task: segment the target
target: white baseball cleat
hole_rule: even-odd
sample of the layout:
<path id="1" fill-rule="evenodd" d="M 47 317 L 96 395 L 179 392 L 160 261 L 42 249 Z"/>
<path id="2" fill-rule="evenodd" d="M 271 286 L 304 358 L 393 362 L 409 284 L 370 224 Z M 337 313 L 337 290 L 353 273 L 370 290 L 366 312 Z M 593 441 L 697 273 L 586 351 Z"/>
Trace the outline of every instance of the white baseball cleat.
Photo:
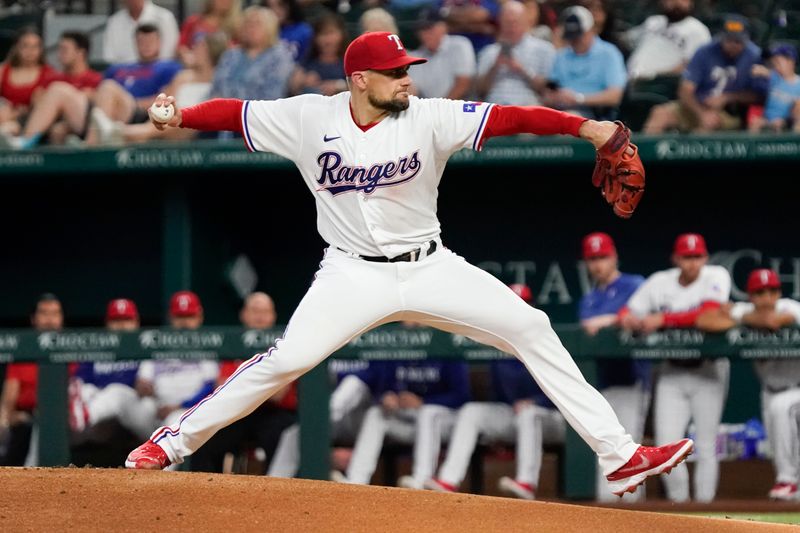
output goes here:
<path id="1" fill-rule="evenodd" d="M 339 483 L 350 483 L 346 475 L 339 471 L 334 469 L 330 471 L 330 475 L 329 476 L 330 480 Z"/>
<path id="2" fill-rule="evenodd" d="M 668 473 L 693 452 L 694 442 L 690 439 L 683 439 L 674 443 L 656 447 L 640 446 L 628 462 L 607 477 L 610 489 L 616 495 L 621 497 L 627 492 L 633 493 L 648 477 L 664 473 Z"/>
<path id="3" fill-rule="evenodd" d="M 415 489 L 419 490 L 424 489 L 424 484 L 411 476 L 405 475 L 399 478 L 398 481 L 397 486 L 403 488 L 411 489 Z"/>
<path id="4" fill-rule="evenodd" d="M 797 484 L 784 482 L 775 484 L 769 493 L 769 498 L 774 500 L 789 501 L 793 501 L 797 499 L 798 492 L 798 488 Z"/>
<path id="5" fill-rule="evenodd" d="M 498 489 L 502 492 L 520 499 L 529 500 L 535 500 L 535 487 L 530 484 L 518 481 L 517 480 L 507 476 L 502 476 L 498 482 Z"/>

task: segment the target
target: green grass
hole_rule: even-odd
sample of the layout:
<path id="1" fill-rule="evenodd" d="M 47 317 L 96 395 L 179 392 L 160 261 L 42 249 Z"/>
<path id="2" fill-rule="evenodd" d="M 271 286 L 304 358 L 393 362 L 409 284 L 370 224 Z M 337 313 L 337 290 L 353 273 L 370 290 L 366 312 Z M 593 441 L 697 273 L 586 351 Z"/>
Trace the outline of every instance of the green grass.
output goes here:
<path id="1" fill-rule="evenodd" d="M 775 523 L 800 525 L 800 513 L 740 513 L 733 512 L 729 513 L 686 513 L 698 516 L 702 516 L 714 518 L 725 518 Z"/>

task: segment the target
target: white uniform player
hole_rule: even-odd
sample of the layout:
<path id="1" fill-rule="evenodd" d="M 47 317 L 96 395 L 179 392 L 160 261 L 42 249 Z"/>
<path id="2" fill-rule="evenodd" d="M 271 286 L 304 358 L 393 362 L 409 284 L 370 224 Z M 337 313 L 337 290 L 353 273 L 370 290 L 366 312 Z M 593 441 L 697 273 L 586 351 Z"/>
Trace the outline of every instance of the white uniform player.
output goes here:
<path id="1" fill-rule="evenodd" d="M 491 104 L 410 97 L 408 66 L 425 60 L 408 56 L 397 35 L 376 31 L 356 38 L 345 53 L 345 68 L 351 90 L 332 97 L 309 95 L 273 101 L 214 100 L 177 112 L 168 126 L 241 131 L 250 150 L 269 151 L 294 161 L 317 204 L 319 233 L 329 244 L 313 283 L 298 306 L 283 335 L 269 351 L 244 362 L 225 384 L 185 413 L 178 424 L 158 429 L 149 440 L 130 454 L 125 465 L 137 468 L 159 468 L 182 461 L 219 429 L 249 413 L 288 382 L 301 376 L 357 335 L 388 322 L 410 320 L 471 338 L 518 356 L 572 426 L 594 450 L 614 492 L 622 493 L 681 462 L 694 446 L 688 439 L 660 448 L 640 447 L 623 429 L 606 400 L 586 381 L 554 332 L 546 315 L 526 304 L 494 276 L 474 266 L 443 246 L 436 211 L 437 188 L 449 156 L 463 148 L 479 149 L 486 136 L 523 132 L 544 134 L 568 133 L 585 138 L 599 148 L 617 131 L 614 123 L 589 121 L 546 108 L 504 108 Z M 161 95 L 155 105 L 168 105 L 173 99 Z"/>
<path id="2" fill-rule="evenodd" d="M 800 475 L 800 437 L 798 433 L 798 418 L 800 414 L 800 359 L 768 359 L 755 361 L 754 365 L 762 386 L 762 415 L 772 450 L 776 474 L 776 482 L 769 494 L 770 498 L 781 500 L 793 500 L 797 498 Z M 755 269 L 749 276 L 747 286 L 750 302 L 736 302 L 728 308 L 711 311 L 698 318 L 698 327 L 713 331 L 722 331 L 739 324 L 761 329 L 776 330 L 785 326 L 800 324 L 800 302 L 781 297 L 781 284 L 777 272 L 766 269 Z"/>
<path id="3" fill-rule="evenodd" d="M 353 444 L 367 410 L 372 404 L 373 397 L 368 385 L 364 380 L 369 363 L 362 361 L 333 360 L 329 365 L 329 372 L 336 375 L 338 384 L 331 395 L 329 405 L 332 441 Z M 294 424 L 282 432 L 278 445 L 267 472 L 267 476 L 288 478 L 296 476 L 300 466 L 300 424 Z"/>
<path id="4" fill-rule="evenodd" d="M 691 421 L 695 425 L 697 453 L 694 486 L 696 500 L 704 502 L 713 500 L 717 489 L 719 467 L 716 455 L 716 439 L 728 388 L 729 362 L 726 358 L 713 360 L 669 360 L 662 363 L 655 391 L 654 427 L 656 443 L 662 443 L 684 436 Z M 652 274 L 629 299 L 620 324 L 626 329 L 650 333 L 661 328 L 694 327 L 697 317 L 705 310 L 717 307 L 728 301 L 731 287 L 730 275 L 723 267 L 707 265 L 708 253 L 704 239 L 698 234 L 682 234 L 676 241 L 672 258 L 678 267 Z M 668 497 L 674 501 L 686 501 L 690 499 L 688 470 L 682 464 L 665 481 Z"/>

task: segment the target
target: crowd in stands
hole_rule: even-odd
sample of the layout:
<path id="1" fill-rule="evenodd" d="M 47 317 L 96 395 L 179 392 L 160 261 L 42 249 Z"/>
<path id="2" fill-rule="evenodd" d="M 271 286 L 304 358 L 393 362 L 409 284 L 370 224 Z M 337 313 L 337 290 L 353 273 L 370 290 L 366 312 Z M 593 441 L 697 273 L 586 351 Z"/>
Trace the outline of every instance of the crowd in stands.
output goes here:
<path id="1" fill-rule="evenodd" d="M 451 492 L 461 489 L 478 445 L 503 446 L 516 451 L 516 474 L 498 479 L 498 490 L 521 499 L 536 498 L 545 446 L 564 444 L 566 421 L 518 360 L 496 360 L 475 370 L 458 361 L 332 361 L 329 367 L 333 391 L 329 402 L 332 443 L 345 453 L 334 453 L 331 480 L 368 485 L 373 479 L 385 444 L 411 447 L 412 465 L 410 473 L 396 480 L 400 487 Z M 708 264 L 709 250 L 701 234 L 678 235 L 672 249 L 672 268 L 645 276 L 620 272 L 618 251 L 611 235 L 592 232 L 582 240 L 581 254 L 592 282 L 575 312 L 586 336 L 612 326 L 634 335 L 647 335 L 660 330 L 691 328 L 717 333 L 741 325 L 771 331 L 800 324 L 800 302 L 781 297 L 781 280 L 775 271 L 761 268 L 751 271 L 746 285 L 749 301 L 730 303 L 731 276 L 724 267 Z M 635 440 L 642 442 L 651 401 L 655 444 L 673 441 L 691 432 L 696 442 L 692 485 L 686 467 L 680 465 L 664 482 L 666 497 L 675 502 L 714 500 L 719 477 L 717 442 L 723 409 L 727 400 L 730 362 L 723 357 L 712 359 L 669 359 L 657 364 L 635 359 L 602 359 L 594 382 Z M 177 424 L 182 414 L 235 374 L 242 361 L 156 360 L 75 363 L 70 368 L 68 416 L 73 445 L 91 440 L 109 446 L 126 434 L 135 443 L 148 438 L 157 427 Z M 196 471 L 225 472 L 236 471 L 235 461 L 255 459 L 245 471 L 277 477 L 297 476 L 300 460 L 300 427 L 297 422 L 298 386 L 293 382 L 244 418 L 218 432 L 190 458 L 189 467 Z M 779 500 L 796 499 L 800 468 L 797 408 L 800 404 L 800 359 L 759 359 L 753 364 L 762 388 L 762 412 L 777 479 L 768 497 Z M 37 452 L 36 417 L 38 369 L 35 363 L 8 364 L 0 398 L 0 465 L 36 465 Z M 202 327 L 205 313 L 198 294 L 181 290 L 170 297 L 168 312 L 170 328 L 192 330 Z M 253 330 L 273 329 L 277 318 L 273 299 L 261 291 L 245 297 L 240 314 L 241 327 Z M 37 331 L 57 331 L 64 327 L 64 310 L 55 294 L 43 294 L 31 313 L 31 325 Z M 135 301 L 122 298 L 109 301 L 104 320 L 109 331 L 133 331 L 141 326 Z M 614 501 L 600 469 L 596 474 L 598 501 Z M 536 305 L 530 287 L 516 283 L 508 287 L 531 305 Z M 642 501 L 642 488 L 624 497 L 629 501 Z M 402 327 L 415 329 L 419 325 L 405 322 Z M 108 424 L 116 424 L 117 432 L 108 432 Z M 474 378 L 483 372 L 482 387 Z"/>
<path id="2" fill-rule="evenodd" d="M 272 99 L 307 93 L 330 95 L 348 89 L 343 70 L 343 53 L 350 39 L 362 31 L 390 31 L 420 46 L 411 52 L 430 60 L 412 69 L 413 90 L 418 96 L 481 100 L 510 105 L 545 105 L 597 119 L 622 119 L 647 133 L 746 130 L 752 131 L 800 131 L 800 79 L 795 73 L 798 51 L 790 42 L 768 42 L 763 50 L 754 42 L 749 18 L 729 13 L 713 31 L 693 14 L 693 0 L 659 0 L 658 12 L 622 28 L 611 0 L 579 0 L 575 3 L 552 0 L 441 0 L 377 4 L 361 13 L 356 29 L 342 18 L 343 7 L 286 0 L 270 0 L 244 8 L 240 0 L 208 0 L 200 13 L 192 14 L 179 25 L 171 11 L 148 0 L 125 0 L 122 8 L 108 18 L 103 39 L 104 72 L 93 71 L 89 64 L 89 38 L 78 32 L 65 32 L 58 43 L 58 66 L 47 65 L 42 39 L 36 29 L 23 29 L 0 69 L 0 146 L 24 150 L 42 143 L 88 145 L 143 141 L 163 137 L 185 139 L 195 134 L 181 131 L 156 131 L 146 124 L 148 107 L 160 91 L 175 95 L 178 106 L 185 107 L 209 98 Z M 412 30 L 401 31 L 393 13 L 405 16 L 413 12 Z"/>

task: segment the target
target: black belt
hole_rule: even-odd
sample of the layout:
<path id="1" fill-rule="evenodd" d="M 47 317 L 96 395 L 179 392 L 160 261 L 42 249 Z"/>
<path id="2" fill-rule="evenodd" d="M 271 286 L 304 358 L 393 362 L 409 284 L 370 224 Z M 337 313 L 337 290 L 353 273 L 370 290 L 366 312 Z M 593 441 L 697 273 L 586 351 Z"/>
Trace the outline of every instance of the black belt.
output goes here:
<path id="1" fill-rule="evenodd" d="M 421 247 L 391 258 L 384 256 L 365 256 L 353 254 L 356 257 L 366 261 L 387 263 L 402 262 L 414 262 L 419 260 L 423 248 Z M 437 250 L 437 244 L 435 240 L 428 241 L 429 246 L 425 257 L 429 256 Z M 341 249 L 337 247 L 340 250 L 346 253 L 351 253 Z"/>

